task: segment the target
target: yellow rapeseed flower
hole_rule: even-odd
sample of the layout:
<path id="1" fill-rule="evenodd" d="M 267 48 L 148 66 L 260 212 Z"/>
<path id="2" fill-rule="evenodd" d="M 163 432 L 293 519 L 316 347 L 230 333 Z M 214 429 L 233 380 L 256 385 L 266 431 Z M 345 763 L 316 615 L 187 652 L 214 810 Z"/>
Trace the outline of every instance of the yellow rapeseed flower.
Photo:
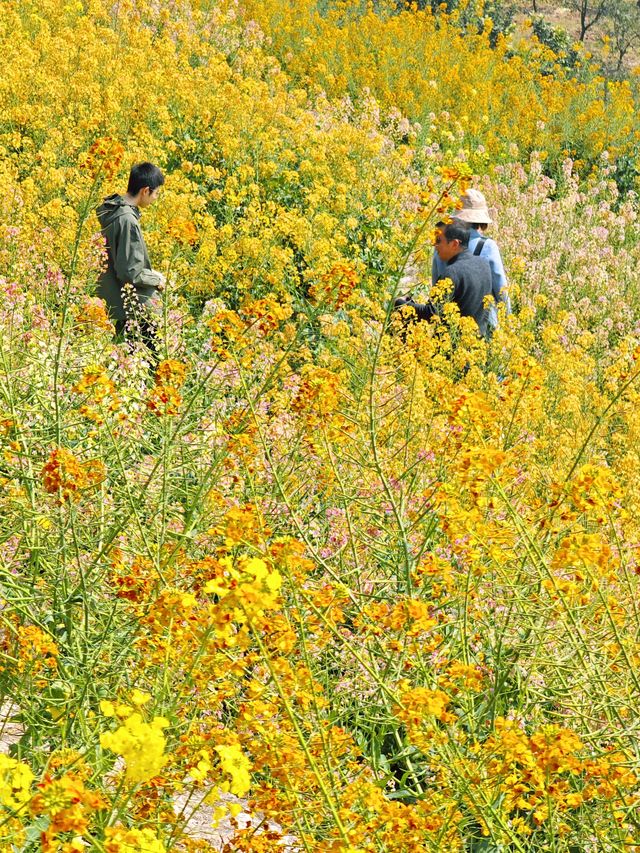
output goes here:
<path id="1" fill-rule="evenodd" d="M 149 724 L 144 721 L 139 713 L 132 713 L 117 731 L 103 733 L 100 737 L 100 743 L 102 747 L 122 756 L 126 762 L 125 778 L 129 781 L 137 783 L 147 781 L 159 773 L 166 761 L 164 753 L 166 742 L 161 730 L 170 724 L 165 718 L 157 717 Z"/>
<path id="2" fill-rule="evenodd" d="M 0 753 L 0 804 L 10 810 L 19 810 L 29 801 L 31 785 L 34 779 L 34 775 L 29 766 L 17 760 Z"/>

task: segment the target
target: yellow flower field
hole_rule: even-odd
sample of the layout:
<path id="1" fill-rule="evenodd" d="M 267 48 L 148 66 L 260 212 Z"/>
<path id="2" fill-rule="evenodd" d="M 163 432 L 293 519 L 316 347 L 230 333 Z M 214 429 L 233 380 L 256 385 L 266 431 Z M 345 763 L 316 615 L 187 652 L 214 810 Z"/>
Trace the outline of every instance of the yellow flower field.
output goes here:
<path id="1" fill-rule="evenodd" d="M 0 0 L 0 555 L 0 852 L 7 853 L 155 853 L 207 851 L 369 853 L 640 850 L 639 799 L 640 390 L 640 223 L 636 194 L 622 194 L 619 165 L 638 150 L 633 81 L 607 87 L 586 60 L 577 80 L 542 73 L 542 48 L 490 44 L 489 32 L 462 34 L 455 17 L 387 6 L 210 0 Z M 487 344 L 450 305 L 444 321 L 405 326 L 390 306 L 400 292 L 428 293 L 434 227 L 471 183 L 494 204 L 514 309 Z M 94 288 L 106 255 L 94 209 L 105 195 L 124 190 L 130 166 L 141 160 L 156 161 L 167 175 L 160 200 L 141 220 L 155 268 L 166 273 L 156 366 L 143 345 L 120 341 Z M 193 817 L 221 825 L 198 838 Z"/>

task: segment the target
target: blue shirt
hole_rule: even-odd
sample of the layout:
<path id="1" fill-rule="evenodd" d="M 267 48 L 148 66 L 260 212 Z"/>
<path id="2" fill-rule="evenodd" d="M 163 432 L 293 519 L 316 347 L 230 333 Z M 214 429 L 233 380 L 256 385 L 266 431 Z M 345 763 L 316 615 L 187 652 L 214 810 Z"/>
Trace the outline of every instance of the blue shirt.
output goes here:
<path id="1" fill-rule="evenodd" d="M 483 238 L 483 234 L 475 229 L 471 229 L 468 249 L 472 255 L 480 238 L 485 240 L 480 256 L 489 262 L 492 280 L 492 295 L 497 305 L 491 305 L 489 313 L 489 325 L 496 329 L 498 324 L 497 303 L 504 302 L 507 315 L 511 312 L 511 306 L 507 288 L 507 280 L 499 248 L 496 242 L 490 238 Z M 432 283 L 447 277 L 447 262 L 441 260 L 436 252 L 434 252 L 432 264 Z"/>

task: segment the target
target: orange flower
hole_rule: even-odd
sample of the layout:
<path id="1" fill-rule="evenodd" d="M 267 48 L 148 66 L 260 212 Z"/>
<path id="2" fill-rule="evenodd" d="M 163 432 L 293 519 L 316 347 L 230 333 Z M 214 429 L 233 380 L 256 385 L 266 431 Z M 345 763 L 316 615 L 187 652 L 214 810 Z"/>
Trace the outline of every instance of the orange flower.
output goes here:
<path id="1" fill-rule="evenodd" d="M 184 245 L 194 245 L 197 241 L 197 230 L 195 225 L 192 221 L 182 218 L 173 218 L 168 224 L 166 232 L 178 242 Z"/>
<path id="2" fill-rule="evenodd" d="M 18 630 L 18 643 L 20 651 L 19 655 L 20 659 L 19 668 L 22 672 L 28 669 L 33 672 L 37 672 L 44 666 L 51 668 L 56 667 L 59 653 L 57 645 L 46 633 L 36 626 L 21 626 Z"/>
<path id="3" fill-rule="evenodd" d="M 98 484 L 105 478 L 105 469 L 103 463 L 99 460 L 82 463 L 69 451 L 64 448 L 58 447 L 52 450 L 47 462 L 42 469 L 43 483 L 46 492 L 50 494 L 59 494 L 62 500 L 75 499 L 81 490 Z"/>
<path id="4" fill-rule="evenodd" d="M 260 331 L 265 334 L 276 329 L 281 323 L 292 315 L 292 311 L 288 303 L 284 305 L 272 298 L 264 298 L 245 303 L 243 306 L 243 312 L 249 317 L 255 320 Z"/>
<path id="5" fill-rule="evenodd" d="M 341 381 L 338 375 L 324 368 L 316 367 L 312 365 L 306 365 L 302 372 L 303 379 L 297 395 L 291 405 L 293 410 L 299 412 L 306 412 L 324 416 L 334 412 L 338 406 Z"/>
<path id="6" fill-rule="evenodd" d="M 81 464 L 70 452 L 63 448 L 56 448 L 51 453 L 49 458 L 42 471 L 45 491 L 51 494 L 60 493 L 63 500 L 67 500 L 75 495 L 83 486 L 84 482 L 83 469 Z"/>
<path id="7" fill-rule="evenodd" d="M 171 385 L 177 388 L 181 387 L 185 379 L 187 368 L 183 363 L 174 359 L 168 359 L 160 362 L 156 370 L 155 379 L 156 385 L 162 386 L 165 385 Z"/>
<path id="8" fill-rule="evenodd" d="M 315 304 L 326 302 L 333 308 L 338 309 L 347 301 L 358 283 L 358 276 L 353 266 L 343 263 L 338 263 L 333 265 L 329 271 L 321 276 L 320 282 L 311 286 L 309 290 L 309 298 Z"/>
<path id="9" fill-rule="evenodd" d="M 74 773 L 69 773 L 58 779 L 52 779 L 48 774 L 37 787 L 38 791 L 31 801 L 30 809 L 33 815 L 47 815 L 50 823 L 41 837 L 42 850 L 58 851 L 59 834 L 70 833 L 80 838 L 88 829 L 92 813 L 106 807 L 106 803 L 101 794 L 86 788 L 81 777 Z"/>
<path id="10" fill-rule="evenodd" d="M 81 167 L 87 170 L 94 180 L 102 173 L 107 178 L 111 178 L 118 172 L 124 153 L 124 148 L 121 143 L 111 137 L 103 137 L 98 139 L 91 145 L 87 154 L 81 163 Z"/>
<path id="11" fill-rule="evenodd" d="M 99 329 L 113 333 L 114 329 L 113 324 L 109 318 L 103 300 L 96 298 L 86 298 L 78 308 L 75 319 L 76 326 L 86 328 L 87 330 L 92 328 Z"/>
<path id="12" fill-rule="evenodd" d="M 147 400 L 147 406 L 155 415 L 165 415 L 174 416 L 179 414 L 182 399 L 178 391 L 172 385 L 157 385 L 151 391 Z"/>

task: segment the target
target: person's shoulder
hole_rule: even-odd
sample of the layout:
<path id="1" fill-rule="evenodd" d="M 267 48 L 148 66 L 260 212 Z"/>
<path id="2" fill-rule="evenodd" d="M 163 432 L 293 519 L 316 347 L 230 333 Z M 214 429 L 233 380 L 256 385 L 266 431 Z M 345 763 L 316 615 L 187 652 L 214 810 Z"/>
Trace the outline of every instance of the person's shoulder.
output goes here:
<path id="1" fill-rule="evenodd" d="M 108 229 L 112 232 L 128 227 L 136 221 L 136 218 L 132 208 L 127 204 L 125 199 L 117 194 L 113 194 L 106 197 L 103 201 L 96 209 L 96 214 L 103 229 Z"/>
<path id="2" fill-rule="evenodd" d="M 445 268 L 439 277 L 440 281 L 448 279 L 455 285 L 459 284 L 464 275 L 464 264 L 458 263 L 453 263 L 451 264 L 447 264 Z"/>
<path id="3" fill-rule="evenodd" d="M 103 213 L 112 213 L 116 210 L 119 205 L 118 199 L 120 198 L 117 194 L 113 194 L 104 198 L 101 203 L 97 206 L 96 210 L 98 214 Z"/>
<path id="4" fill-rule="evenodd" d="M 127 203 L 122 195 L 115 193 L 105 197 L 99 207 L 110 209 L 114 211 L 127 207 Z"/>
<path id="5" fill-rule="evenodd" d="M 494 238 L 490 237 L 485 238 L 487 250 L 491 253 L 495 253 L 500 254 L 499 246 L 497 242 Z"/>
<path id="6" fill-rule="evenodd" d="M 139 214 L 137 209 L 125 203 L 114 212 L 114 220 L 116 220 L 121 227 L 139 230 Z"/>
<path id="7" fill-rule="evenodd" d="M 471 275 L 485 274 L 491 277 L 491 268 L 489 260 L 487 258 L 469 253 L 468 255 L 461 259 L 461 263 L 457 265 L 459 268 L 460 273 L 467 273 Z"/>
<path id="8" fill-rule="evenodd" d="M 136 215 L 138 212 L 138 208 L 134 207 L 125 197 L 116 193 L 105 197 L 99 207 L 101 209 L 109 210 L 115 215 L 126 215 L 131 214 Z"/>
<path id="9" fill-rule="evenodd" d="M 491 260 L 496 260 L 497 258 L 501 258 L 501 254 L 499 246 L 496 240 L 491 237 L 484 237 L 484 242 L 482 255 L 487 257 Z"/>

